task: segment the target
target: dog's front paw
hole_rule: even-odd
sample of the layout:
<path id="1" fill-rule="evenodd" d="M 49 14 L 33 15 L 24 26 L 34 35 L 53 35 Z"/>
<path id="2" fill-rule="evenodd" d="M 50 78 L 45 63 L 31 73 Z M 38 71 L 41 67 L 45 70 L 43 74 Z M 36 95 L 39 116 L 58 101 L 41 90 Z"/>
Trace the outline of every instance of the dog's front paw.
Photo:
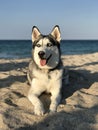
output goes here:
<path id="1" fill-rule="evenodd" d="M 51 113 L 55 113 L 57 110 L 57 106 L 53 104 L 51 104 L 50 107 L 49 112 Z"/>
<path id="2" fill-rule="evenodd" d="M 43 107 L 39 106 L 41 107 L 37 107 L 37 109 L 35 106 L 34 113 L 36 115 L 40 115 L 38 116 L 43 115 L 44 115 L 45 111 Z"/>

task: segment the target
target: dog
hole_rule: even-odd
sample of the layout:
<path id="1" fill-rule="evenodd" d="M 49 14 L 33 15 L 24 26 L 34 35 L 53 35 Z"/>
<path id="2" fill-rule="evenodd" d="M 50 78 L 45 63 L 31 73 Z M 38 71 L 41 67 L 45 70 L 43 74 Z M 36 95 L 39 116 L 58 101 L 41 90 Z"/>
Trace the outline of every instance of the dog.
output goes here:
<path id="1" fill-rule="evenodd" d="M 49 112 L 56 112 L 57 108 L 58 104 L 59 105 L 61 98 L 62 79 L 63 75 L 63 64 L 61 59 L 61 55 L 60 46 L 61 36 L 60 29 L 58 25 L 56 25 L 52 30 L 52 32 L 51 33 L 47 35 L 43 35 L 40 31 L 36 26 L 33 26 L 32 31 L 32 41 L 33 45 L 32 52 L 32 58 L 30 63 L 29 64 L 27 76 L 29 82 L 31 86 L 29 91 L 28 94 L 28 98 L 30 101 L 34 106 L 34 113 L 37 115 L 43 115 L 45 112 L 43 105 L 39 98 L 39 97 L 43 92 L 50 93 L 51 95 L 51 101 L 49 109 Z"/>

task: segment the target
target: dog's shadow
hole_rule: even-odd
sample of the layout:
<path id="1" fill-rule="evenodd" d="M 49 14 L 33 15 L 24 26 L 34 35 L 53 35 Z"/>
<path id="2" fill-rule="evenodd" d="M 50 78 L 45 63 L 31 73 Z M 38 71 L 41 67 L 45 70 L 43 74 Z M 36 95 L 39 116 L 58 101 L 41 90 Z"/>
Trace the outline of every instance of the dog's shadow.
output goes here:
<path id="1" fill-rule="evenodd" d="M 62 86 L 62 99 L 65 99 L 71 96 L 72 96 L 72 95 L 74 92 L 83 88 L 88 89 L 89 88 L 91 84 L 88 77 L 84 74 L 87 73 L 86 70 L 82 70 L 82 72 L 79 71 L 81 70 L 68 70 L 67 74 L 68 72 L 67 82 L 66 80 L 66 76 L 65 74 L 63 79 Z M 83 72 L 84 71 L 86 72 Z"/>

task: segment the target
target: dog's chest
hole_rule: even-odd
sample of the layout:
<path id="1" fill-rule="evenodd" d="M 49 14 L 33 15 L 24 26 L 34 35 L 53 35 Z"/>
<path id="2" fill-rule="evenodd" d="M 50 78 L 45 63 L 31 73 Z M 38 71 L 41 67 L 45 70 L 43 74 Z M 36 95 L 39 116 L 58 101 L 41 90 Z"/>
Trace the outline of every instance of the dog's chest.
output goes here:
<path id="1" fill-rule="evenodd" d="M 36 83 L 35 84 L 37 83 L 37 85 L 38 83 L 40 88 L 44 88 L 45 90 L 45 91 L 49 92 L 51 88 L 52 87 L 56 85 L 57 81 L 60 81 L 61 83 L 63 70 L 54 70 L 56 71 L 52 71 L 48 73 L 48 72 L 43 73 L 42 71 L 42 73 L 38 71 L 36 71 L 34 72 L 34 76 L 35 78 L 34 79 Z"/>

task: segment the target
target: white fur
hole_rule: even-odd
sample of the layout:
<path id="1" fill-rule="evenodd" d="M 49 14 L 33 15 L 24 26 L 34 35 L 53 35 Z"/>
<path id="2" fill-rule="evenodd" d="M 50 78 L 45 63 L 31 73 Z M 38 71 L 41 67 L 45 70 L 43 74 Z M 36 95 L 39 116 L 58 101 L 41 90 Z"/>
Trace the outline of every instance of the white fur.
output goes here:
<path id="1" fill-rule="evenodd" d="M 45 39 L 41 39 L 37 44 L 40 44 L 41 46 L 42 47 L 38 47 L 36 46 L 34 50 L 34 60 L 37 65 L 42 69 L 48 69 L 55 68 L 57 65 L 59 61 L 59 52 L 57 46 L 47 47 L 47 43 L 51 43 L 50 42 L 48 38 L 43 38 Z M 41 66 L 40 63 L 40 59 L 38 55 L 39 50 L 40 51 L 44 51 L 46 54 L 46 58 L 48 58 L 52 53 L 52 57 L 49 59 L 48 64 L 44 65 L 46 66 Z"/>
<path id="2" fill-rule="evenodd" d="M 41 39 L 35 44 L 39 44 L 40 46 L 35 45 L 33 52 L 33 59 L 36 64 L 35 66 L 32 66 L 32 71 L 31 73 L 33 78 L 31 82 L 31 87 L 28 94 L 28 98 L 34 106 L 34 113 L 38 115 L 43 115 L 45 111 L 44 110 L 42 102 L 38 98 L 44 91 L 48 93 L 51 93 L 51 98 L 50 111 L 55 112 L 60 101 L 61 97 L 60 91 L 62 86 L 62 76 L 63 70 L 62 66 L 59 66 L 59 69 L 56 69 L 56 68 L 60 61 L 60 56 L 58 47 L 56 45 L 50 46 L 47 47 L 47 43 L 51 43 L 50 42 L 48 38 L 49 37 L 45 37 Z M 59 43 L 61 39 L 60 35 L 60 31 L 58 25 L 57 27 L 56 25 L 51 34 L 57 42 L 59 45 L 58 41 Z M 37 40 L 41 34 L 37 27 L 34 26 L 32 32 L 32 40 L 33 42 Z M 45 53 L 45 58 L 48 59 L 48 63 L 43 66 L 40 64 L 40 60 L 41 60 L 38 54 L 40 51 L 44 51 Z M 38 68 L 38 69 L 35 67 L 37 64 Z M 55 70 L 50 70 L 50 69 L 54 69 Z"/>
<path id="3" fill-rule="evenodd" d="M 32 41 L 33 43 L 36 39 L 37 41 L 38 36 L 39 38 L 40 32 L 38 29 L 38 28 L 35 27 L 32 32 Z"/>
<path id="4" fill-rule="evenodd" d="M 38 115 L 43 115 L 44 113 L 45 112 L 42 104 L 38 97 L 40 94 L 41 96 L 41 93 L 45 91 L 49 93 L 51 93 L 51 98 L 50 111 L 54 112 L 55 111 L 56 111 L 57 106 L 59 103 L 61 98 L 60 89 L 61 91 L 62 81 L 62 74 L 63 70 L 62 69 L 60 70 L 51 71 L 49 75 L 48 76 L 47 72 L 43 72 L 39 73 L 39 71 L 35 70 L 34 73 L 35 78 L 32 80 L 31 89 L 29 91 L 28 97 L 31 102 L 34 106 L 34 113 Z M 40 77 L 39 75 L 40 73 Z"/>
<path id="5" fill-rule="evenodd" d="M 58 27 L 55 27 L 51 33 L 51 36 L 52 34 L 54 38 L 59 42 L 60 42 L 61 38 L 60 31 Z"/>

